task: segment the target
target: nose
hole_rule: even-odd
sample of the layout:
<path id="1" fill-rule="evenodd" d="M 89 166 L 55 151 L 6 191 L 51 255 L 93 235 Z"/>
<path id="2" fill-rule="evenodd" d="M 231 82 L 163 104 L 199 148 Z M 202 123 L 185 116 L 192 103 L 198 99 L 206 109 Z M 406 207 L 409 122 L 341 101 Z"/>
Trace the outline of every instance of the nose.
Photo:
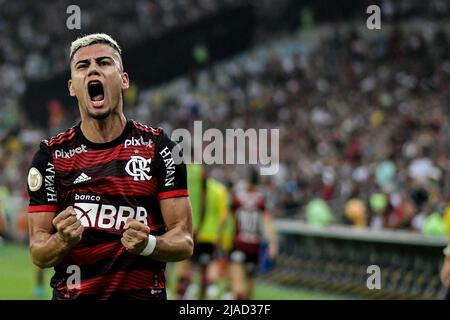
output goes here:
<path id="1" fill-rule="evenodd" d="M 88 76 L 96 75 L 100 75 L 100 74 L 97 68 L 97 64 L 94 62 L 89 65 L 88 74 Z"/>

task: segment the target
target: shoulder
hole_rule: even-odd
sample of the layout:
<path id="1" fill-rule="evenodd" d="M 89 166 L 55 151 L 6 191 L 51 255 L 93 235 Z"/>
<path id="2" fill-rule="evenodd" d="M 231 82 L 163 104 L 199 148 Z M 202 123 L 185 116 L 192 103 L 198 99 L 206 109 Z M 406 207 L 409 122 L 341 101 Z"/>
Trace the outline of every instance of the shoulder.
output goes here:
<path id="1" fill-rule="evenodd" d="M 46 162 L 50 158 L 54 148 L 58 148 L 62 144 L 63 144 L 72 139 L 75 135 L 75 127 L 73 127 L 52 137 L 48 139 L 41 140 L 38 151 L 36 150 L 33 162 Z"/>
<path id="2" fill-rule="evenodd" d="M 135 130 L 143 134 L 144 133 L 148 133 L 156 137 L 162 136 L 164 134 L 164 130 L 162 128 L 158 127 L 157 128 L 155 127 L 145 125 L 135 120 L 130 120 L 131 124 L 132 123 L 134 130 Z"/>
<path id="3" fill-rule="evenodd" d="M 139 122 L 134 120 L 130 120 L 132 126 L 133 136 L 138 136 L 140 137 L 149 144 L 155 144 L 157 150 L 161 150 L 167 147 L 173 147 L 174 143 L 168 136 L 164 130 L 164 129 L 160 127 L 156 127 L 145 125 Z"/>
<path id="4" fill-rule="evenodd" d="M 74 138 L 76 134 L 76 130 L 75 126 L 73 126 L 65 131 L 58 134 L 54 136 L 49 139 L 42 140 L 41 142 L 41 146 L 43 145 L 49 148 L 52 147 L 63 144 L 68 141 L 69 141 Z"/>

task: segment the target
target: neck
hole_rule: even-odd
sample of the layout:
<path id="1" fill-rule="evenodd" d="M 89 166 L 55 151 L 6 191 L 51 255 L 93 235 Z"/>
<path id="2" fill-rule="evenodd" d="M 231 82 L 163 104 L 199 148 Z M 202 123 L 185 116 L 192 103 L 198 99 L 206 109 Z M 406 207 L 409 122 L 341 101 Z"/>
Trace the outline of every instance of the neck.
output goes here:
<path id="1" fill-rule="evenodd" d="M 103 120 L 98 120 L 88 117 L 83 118 L 81 124 L 81 130 L 84 136 L 90 141 L 94 143 L 106 143 L 114 140 L 119 137 L 122 133 L 126 125 L 126 119 L 123 113 L 114 113 Z"/>

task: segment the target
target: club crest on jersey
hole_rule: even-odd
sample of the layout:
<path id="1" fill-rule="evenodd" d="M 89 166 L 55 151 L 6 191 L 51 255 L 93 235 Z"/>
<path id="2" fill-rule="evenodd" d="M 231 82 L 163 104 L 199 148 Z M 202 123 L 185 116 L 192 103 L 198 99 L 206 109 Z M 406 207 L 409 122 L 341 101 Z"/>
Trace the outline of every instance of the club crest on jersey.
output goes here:
<path id="1" fill-rule="evenodd" d="M 127 163 L 125 167 L 126 172 L 131 176 L 132 176 L 134 181 L 140 181 L 149 180 L 153 177 L 152 176 L 148 174 L 150 173 L 150 169 L 151 159 L 147 159 L 143 157 L 139 156 L 131 156 L 130 160 Z"/>

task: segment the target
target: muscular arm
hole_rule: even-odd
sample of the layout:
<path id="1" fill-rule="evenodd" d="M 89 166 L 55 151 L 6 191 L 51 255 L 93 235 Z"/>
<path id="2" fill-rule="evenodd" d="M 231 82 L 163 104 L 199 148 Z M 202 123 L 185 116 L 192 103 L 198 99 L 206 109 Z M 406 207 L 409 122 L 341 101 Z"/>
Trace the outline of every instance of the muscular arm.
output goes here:
<path id="1" fill-rule="evenodd" d="M 40 213 L 33 213 L 28 215 L 30 239 L 30 250 L 33 263 L 40 268 L 44 268 L 53 267 L 61 261 L 69 250 L 68 245 L 59 237 L 57 233 L 54 233 L 54 228 L 52 223 L 55 213 L 47 212 L 42 212 Z"/>
<path id="2" fill-rule="evenodd" d="M 128 219 L 124 228 L 124 232 L 121 241 L 128 252 L 135 254 L 140 254 L 144 253 L 153 259 L 166 262 L 180 261 L 188 258 L 192 255 L 193 251 L 192 218 L 192 210 L 187 190 L 186 168 L 184 163 L 175 163 L 172 155 L 172 151 L 177 145 L 167 137 L 166 133 L 161 133 L 156 142 L 155 170 L 157 173 L 159 203 L 163 219 L 166 227 L 166 231 L 163 235 L 153 238 L 149 238 L 150 228 L 143 223 L 134 219 Z M 182 196 L 174 197 L 170 197 L 170 193 L 175 191 Z M 152 251 L 146 252 L 146 248 L 152 248 Z M 167 171 L 168 166 L 172 169 Z"/>
<path id="3" fill-rule="evenodd" d="M 55 219 L 55 213 L 49 212 L 32 213 L 28 215 L 30 240 L 30 251 L 33 263 L 40 268 L 45 268 L 52 267 L 60 263 L 75 244 L 79 242 L 83 228 L 77 221 L 76 217 L 74 217 L 72 211 L 64 210 Z M 55 232 L 55 227 L 60 232 Z"/>
<path id="4" fill-rule="evenodd" d="M 442 266 L 440 275 L 443 285 L 447 288 L 449 288 L 450 284 L 450 245 L 446 247 L 444 251 L 444 262 Z"/>
<path id="5" fill-rule="evenodd" d="M 156 246 L 154 252 L 149 256 L 154 259 L 168 262 L 179 261 L 189 258 L 193 252 L 192 219 L 192 211 L 189 199 L 188 197 L 179 197 L 160 200 L 160 205 L 163 217 L 167 230 L 165 234 L 157 237 Z"/>

